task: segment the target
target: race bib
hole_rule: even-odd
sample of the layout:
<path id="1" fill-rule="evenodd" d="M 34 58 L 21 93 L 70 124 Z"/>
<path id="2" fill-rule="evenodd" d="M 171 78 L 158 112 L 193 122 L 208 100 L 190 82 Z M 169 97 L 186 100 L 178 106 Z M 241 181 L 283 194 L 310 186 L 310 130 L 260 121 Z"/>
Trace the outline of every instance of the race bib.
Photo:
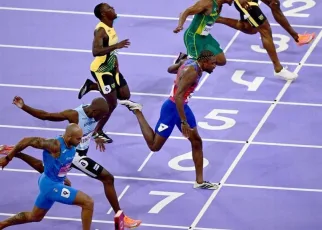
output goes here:
<path id="1" fill-rule="evenodd" d="M 71 162 L 70 164 L 68 164 L 62 167 L 61 168 L 58 174 L 58 177 L 65 177 L 70 170 L 69 170 L 71 166 Z"/>
<path id="2" fill-rule="evenodd" d="M 92 135 L 92 132 L 88 134 L 87 135 L 82 137 L 81 141 L 77 148 L 78 149 L 87 149 L 89 147 Z"/>
<path id="3" fill-rule="evenodd" d="M 213 25 L 206 25 L 201 34 L 201 35 L 205 36 L 209 35 L 210 32 L 213 27 Z"/>

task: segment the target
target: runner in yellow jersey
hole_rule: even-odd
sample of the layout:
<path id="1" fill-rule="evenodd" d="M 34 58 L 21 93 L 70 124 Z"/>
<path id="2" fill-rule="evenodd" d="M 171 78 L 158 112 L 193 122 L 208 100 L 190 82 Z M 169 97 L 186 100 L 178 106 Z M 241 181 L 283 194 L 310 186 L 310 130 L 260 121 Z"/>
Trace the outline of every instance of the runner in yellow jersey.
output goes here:
<path id="1" fill-rule="evenodd" d="M 226 58 L 224 53 L 218 42 L 211 34 L 213 26 L 219 16 L 221 11 L 222 5 L 226 3 L 231 5 L 233 0 L 199 0 L 192 6 L 186 9 L 180 16 L 179 22 L 177 27 L 174 31 L 175 34 L 181 31 L 186 20 L 189 15 L 195 15 L 190 25 L 187 29 L 184 34 L 184 42 L 187 50 L 187 54 L 189 58 L 196 59 L 200 55 L 201 51 L 205 50 L 209 50 L 216 55 L 217 63 L 218 66 L 224 66 L 226 63 Z"/>
<path id="2" fill-rule="evenodd" d="M 100 3 L 95 7 L 94 12 L 95 16 L 101 21 L 95 27 L 93 44 L 92 47 L 92 52 L 94 59 L 90 66 L 91 75 L 97 83 L 95 83 L 89 79 L 87 79 L 81 88 L 78 97 L 80 99 L 86 94 L 91 91 L 100 91 L 110 106 L 109 114 L 98 123 L 95 132 L 95 136 L 105 140 L 106 142 L 111 143 L 113 140 L 106 135 L 102 130 L 117 105 L 117 99 L 125 100 L 130 98 L 130 91 L 124 76 L 120 72 L 118 67 L 117 50 L 123 48 L 127 48 L 130 44 L 128 39 L 118 42 L 118 36 L 113 26 L 113 22 L 118 17 L 113 7 L 105 3 Z"/>

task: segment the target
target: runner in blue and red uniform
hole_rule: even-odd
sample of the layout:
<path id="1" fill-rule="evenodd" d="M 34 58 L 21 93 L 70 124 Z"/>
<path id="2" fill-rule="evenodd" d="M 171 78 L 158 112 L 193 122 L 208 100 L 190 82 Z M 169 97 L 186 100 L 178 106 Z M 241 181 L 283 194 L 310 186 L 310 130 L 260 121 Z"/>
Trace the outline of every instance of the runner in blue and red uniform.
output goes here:
<path id="1" fill-rule="evenodd" d="M 203 72 L 211 73 L 216 66 L 216 57 L 211 51 L 206 50 L 201 52 L 197 60 L 183 60 L 178 63 L 173 65 L 168 68 L 168 73 L 177 73 L 177 74 L 170 97 L 165 101 L 161 109 L 159 120 L 155 128 L 155 131 L 150 127 L 142 112 L 142 105 L 129 100 L 120 101 L 119 103 L 125 106 L 136 115 L 146 142 L 151 151 L 155 152 L 160 150 L 171 134 L 175 126 L 176 126 L 191 143 L 193 159 L 195 165 L 196 177 L 194 188 L 211 189 L 213 190 L 218 189 L 218 185 L 203 180 L 203 157 L 202 140 L 198 132 L 195 117 L 192 111 L 188 105 L 188 101 L 198 84 Z"/>

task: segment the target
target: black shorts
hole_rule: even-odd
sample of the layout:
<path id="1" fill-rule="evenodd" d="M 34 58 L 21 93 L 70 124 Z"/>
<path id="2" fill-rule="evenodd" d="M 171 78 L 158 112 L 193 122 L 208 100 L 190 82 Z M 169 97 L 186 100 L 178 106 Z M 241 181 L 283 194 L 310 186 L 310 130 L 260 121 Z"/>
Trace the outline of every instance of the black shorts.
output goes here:
<path id="1" fill-rule="evenodd" d="M 91 74 L 97 83 L 99 87 L 101 94 L 105 95 L 115 91 L 115 89 L 119 98 L 119 89 L 127 85 L 127 83 L 122 73 L 117 73 L 116 70 L 113 70 L 109 72 L 105 72 L 99 73 L 101 72 L 95 72 L 91 71 Z"/>
<path id="2" fill-rule="evenodd" d="M 76 169 L 93 178 L 97 178 L 102 172 L 104 168 L 104 167 L 99 164 L 95 161 L 87 156 L 87 150 L 82 150 L 84 151 L 77 150 L 76 154 L 73 160 L 72 167 Z"/>
<path id="3" fill-rule="evenodd" d="M 235 8 L 239 11 L 240 15 L 240 20 L 243 21 L 248 21 L 252 26 L 252 27 L 256 28 L 263 24 L 267 19 L 266 17 L 261 10 L 258 4 L 258 0 L 253 0 L 250 2 L 247 3 L 252 7 L 248 10 L 245 9 L 240 5 L 239 0 L 235 0 L 234 2 Z"/>

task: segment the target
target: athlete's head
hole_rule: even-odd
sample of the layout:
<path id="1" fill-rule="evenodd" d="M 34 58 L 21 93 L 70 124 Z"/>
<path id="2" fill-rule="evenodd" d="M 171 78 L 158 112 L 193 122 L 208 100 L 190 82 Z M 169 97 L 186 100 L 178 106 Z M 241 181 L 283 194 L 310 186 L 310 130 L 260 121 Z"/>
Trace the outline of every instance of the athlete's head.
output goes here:
<path id="1" fill-rule="evenodd" d="M 216 66 L 216 58 L 214 54 L 210 51 L 209 50 L 205 50 L 201 52 L 197 59 L 198 62 L 203 71 L 206 71 L 208 73 L 212 73 Z"/>
<path id="2" fill-rule="evenodd" d="M 65 141 L 68 146 L 75 146 L 79 145 L 80 142 L 83 135 L 83 131 L 82 130 L 77 124 L 71 123 L 66 127 L 65 132 L 63 136 Z"/>
<path id="3" fill-rule="evenodd" d="M 90 116 L 96 120 L 94 121 L 98 121 L 100 120 L 109 113 L 109 106 L 107 102 L 104 98 L 100 97 L 92 100 L 90 107 Z"/>
<path id="4" fill-rule="evenodd" d="M 96 17 L 100 20 L 104 19 L 104 18 L 109 20 L 113 20 L 117 18 L 117 15 L 113 7 L 109 5 L 106 3 L 101 3 L 97 5 L 96 6 L 94 9 L 94 13 Z"/>

